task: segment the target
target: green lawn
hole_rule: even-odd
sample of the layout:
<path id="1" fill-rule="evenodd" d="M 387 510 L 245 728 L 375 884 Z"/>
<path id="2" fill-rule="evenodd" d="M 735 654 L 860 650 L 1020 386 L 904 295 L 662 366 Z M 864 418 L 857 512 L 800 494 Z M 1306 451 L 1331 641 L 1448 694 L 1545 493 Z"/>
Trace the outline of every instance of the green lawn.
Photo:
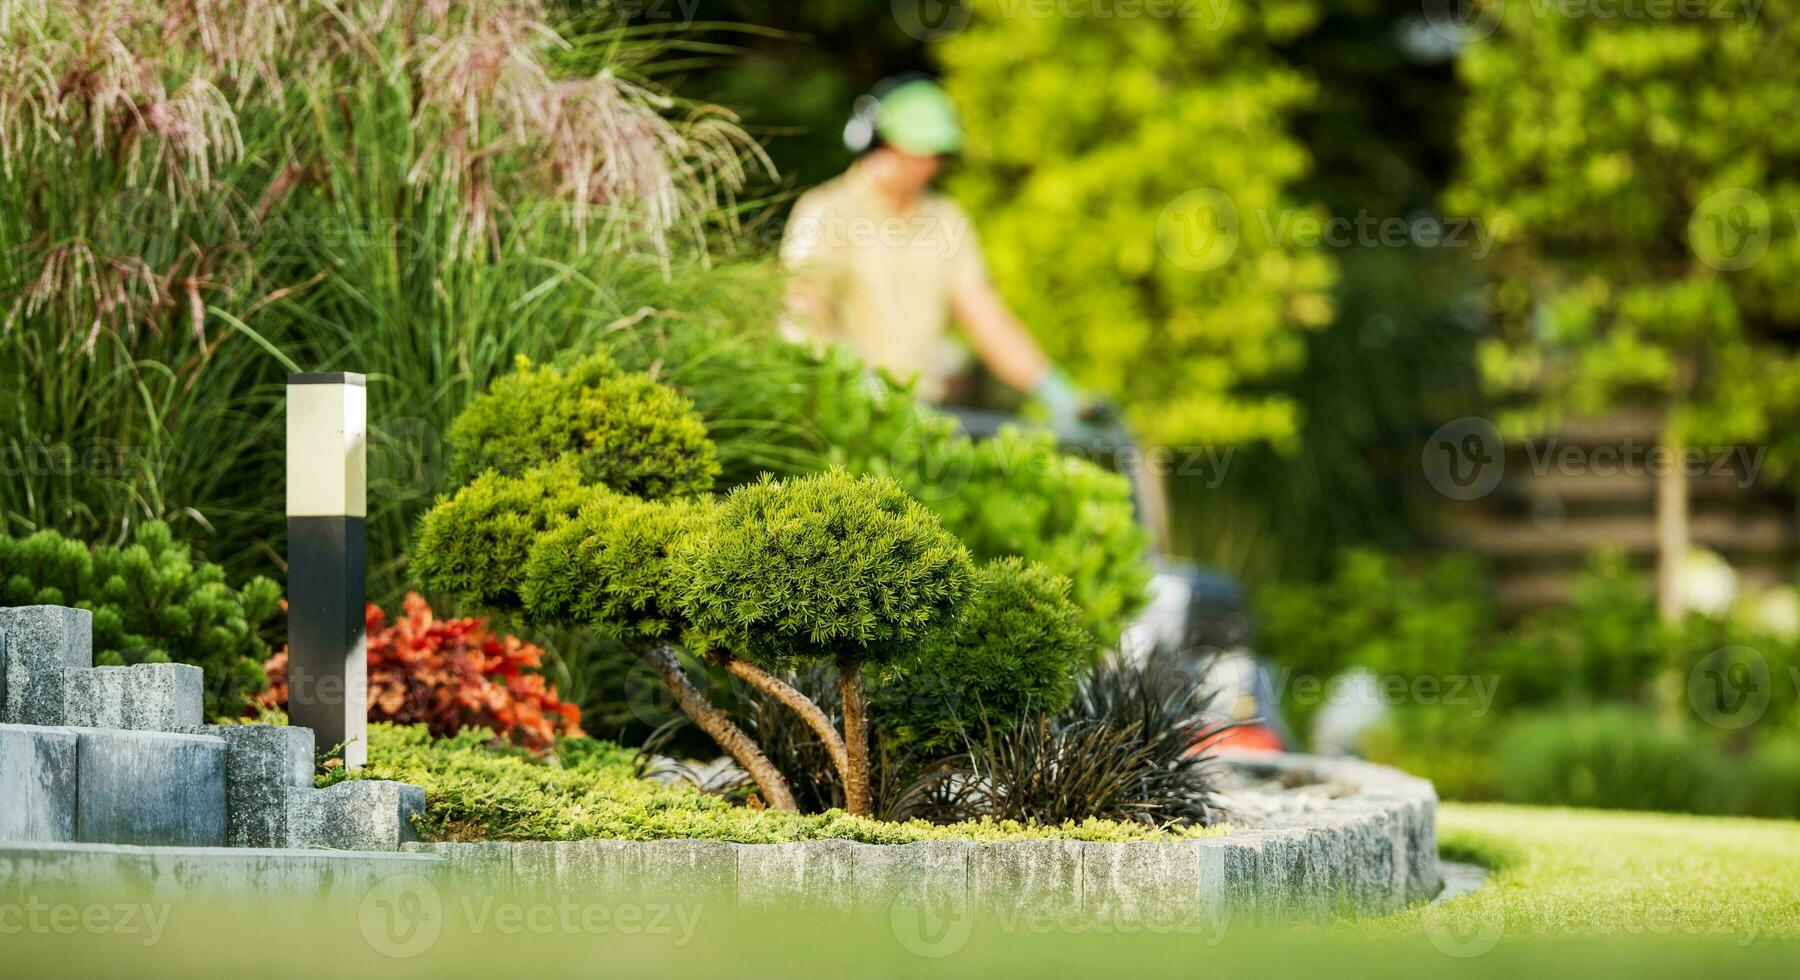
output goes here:
<path id="1" fill-rule="evenodd" d="M 1455 900 L 1381 919 L 1372 926 L 1380 933 L 1415 933 L 1427 927 L 1477 943 L 1483 934 L 1518 937 L 1691 935 L 1734 938 L 1742 942 L 1800 937 L 1800 822 L 1490 805 L 1445 804 L 1440 814 L 1440 847 L 1445 856 L 1497 869 L 1485 888 Z"/>

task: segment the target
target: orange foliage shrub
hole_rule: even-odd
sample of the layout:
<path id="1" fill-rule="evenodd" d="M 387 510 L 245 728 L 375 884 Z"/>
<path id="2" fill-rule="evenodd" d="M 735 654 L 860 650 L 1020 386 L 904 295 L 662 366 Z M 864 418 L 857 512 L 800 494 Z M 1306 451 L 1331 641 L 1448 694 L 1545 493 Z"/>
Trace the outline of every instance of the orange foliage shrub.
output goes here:
<path id="1" fill-rule="evenodd" d="M 438 619 L 422 596 L 409 592 L 404 601 L 404 616 L 390 625 L 386 613 L 373 603 L 366 607 L 369 719 L 404 724 L 426 724 L 434 735 L 447 737 L 466 727 L 486 727 L 530 748 L 549 748 L 559 735 L 581 735 L 579 707 L 560 701 L 555 691 L 536 670 L 541 665 L 543 649 L 510 635 L 496 635 L 482 618 Z M 264 664 L 272 688 L 259 698 L 265 707 L 280 707 L 286 704 L 288 651 L 285 647 Z"/>

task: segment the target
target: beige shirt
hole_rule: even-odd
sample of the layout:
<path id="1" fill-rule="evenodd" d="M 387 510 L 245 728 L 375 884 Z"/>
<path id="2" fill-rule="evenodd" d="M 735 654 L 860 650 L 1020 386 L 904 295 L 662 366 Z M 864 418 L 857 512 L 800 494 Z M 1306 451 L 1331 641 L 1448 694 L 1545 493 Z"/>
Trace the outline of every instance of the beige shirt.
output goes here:
<path id="1" fill-rule="evenodd" d="M 966 214 L 948 198 L 928 193 L 909 214 L 891 211 L 857 167 L 807 193 L 795 205 L 781 245 L 781 260 L 793 275 L 790 329 L 825 342 L 843 342 L 871 365 L 887 369 L 899 378 L 917 378 L 925 398 L 941 397 L 944 380 L 961 368 L 967 356 L 948 334 L 954 292 L 987 276 L 977 237 Z"/>

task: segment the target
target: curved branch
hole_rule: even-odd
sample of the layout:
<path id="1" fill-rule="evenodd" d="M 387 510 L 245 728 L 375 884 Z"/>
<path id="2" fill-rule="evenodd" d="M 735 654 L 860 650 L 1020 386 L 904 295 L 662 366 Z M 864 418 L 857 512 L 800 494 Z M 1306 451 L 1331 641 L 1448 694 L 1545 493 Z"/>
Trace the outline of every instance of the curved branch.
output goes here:
<path id="1" fill-rule="evenodd" d="M 795 712 L 823 743 L 841 780 L 848 781 L 848 758 L 844 740 L 821 707 L 816 702 L 781 679 L 744 660 L 727 653 L 714 658 L 715 662 L 746 683 Z"/>
<path id="2" fill-rule="evenodd" d="M 681 710 L 687 715 L 750 775 L 770 809 L 798 814 L 799 809 L 785 779 L 752 739 L 730 720 L 724 711 L 710 703 L 699 689 L 692 684 L 680 664 L 676 646 L 666 643 L 656 643 L 641 651 L 640 656 L 659 676 L 674 695 Z"/>

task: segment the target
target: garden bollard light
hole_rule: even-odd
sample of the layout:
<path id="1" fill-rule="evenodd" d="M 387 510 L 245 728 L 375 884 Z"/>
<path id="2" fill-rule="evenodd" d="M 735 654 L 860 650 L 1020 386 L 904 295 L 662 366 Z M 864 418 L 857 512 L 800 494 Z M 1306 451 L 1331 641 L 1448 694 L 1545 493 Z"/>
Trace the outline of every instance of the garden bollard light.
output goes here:
<path id="1" fill-rule="evenodd" d="M 337 747 L 346 768 L 357 769 L 366 761 L 367 674 L 365 624 L 365 564 L 367 405 L 365 378 L 362 374 L 290 374 L 287 389 L 287 460 L 289 676 L 288 710 L 291 724 L 313 729 L 319 748 Z"/>

